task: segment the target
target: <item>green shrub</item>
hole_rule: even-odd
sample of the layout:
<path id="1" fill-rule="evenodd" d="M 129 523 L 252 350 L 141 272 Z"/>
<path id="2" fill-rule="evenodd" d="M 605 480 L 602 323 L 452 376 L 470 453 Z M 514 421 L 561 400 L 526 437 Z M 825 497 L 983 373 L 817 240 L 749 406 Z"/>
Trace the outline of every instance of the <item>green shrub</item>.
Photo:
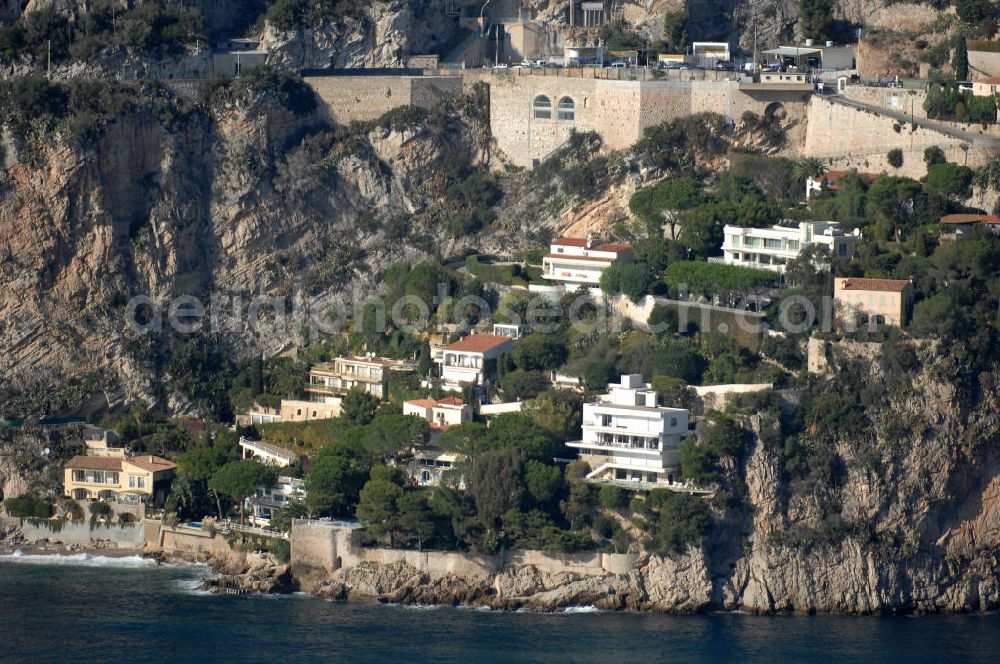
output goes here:
<path id="1" fill-rule="evenodd" d="M 17 518 L 29 518 L 48 519 L 52 513 L 52 508 L 50 503 L 46 500 L 34 494 L 22 494 L 22 495 L 10 498 L 3 501 L 3 505 L 7 513 L 11 516 Z"/>
<path id="2" fill-rule="evenodd" d="M 887 153 L 887 163 L 894 168 L 899 169 L 903 164 L 903 154 L 901 150 L 902 149 L 894 148 Z"/>
<path id="3" fill-rule="evenodd" d="M 598 500 L 600 505 L 605 508 L 615 510 L 621 510 L 628 506 L 630 497 L 629 493 L 623 488 L 613 485 L 604 485 L 600 487 L 598 494 Z"/>

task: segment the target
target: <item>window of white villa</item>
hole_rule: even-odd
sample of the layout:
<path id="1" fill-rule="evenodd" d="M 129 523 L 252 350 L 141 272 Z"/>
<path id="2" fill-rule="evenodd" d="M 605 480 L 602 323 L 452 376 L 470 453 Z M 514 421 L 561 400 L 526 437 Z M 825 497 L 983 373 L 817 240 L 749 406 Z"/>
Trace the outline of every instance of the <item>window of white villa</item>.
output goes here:
<path id="1" fill-rule="evenodd" d="M 552 105 L 550 99 L 544 95 L 540 95 L 535 98 L 533 102 L 533 117 L 536 119 L 551 119 L 551 109 Z"/>
<path id="2" fill-rule="evenodd" d="M 564 97 L 559 100 L 557 111 L 557 119 L 563 121 L 571 121 L 575 120 L 575 103 L 570 97 Z"/>

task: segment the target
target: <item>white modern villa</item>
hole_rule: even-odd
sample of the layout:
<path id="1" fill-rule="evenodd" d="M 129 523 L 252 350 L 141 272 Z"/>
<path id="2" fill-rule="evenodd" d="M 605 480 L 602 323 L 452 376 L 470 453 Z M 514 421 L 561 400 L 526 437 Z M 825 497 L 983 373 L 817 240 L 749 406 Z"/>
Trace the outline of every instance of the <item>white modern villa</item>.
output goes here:
<path id="1" fill-rule="evenodd" d="M 564 237 L 553 241 L 550 246 L 550 253 L 543 257 L 542 278 L 562 284 L 571 290 L 581 286 L 597 286 L 604 271 L 615 263 L 632 263 L 634 258 L 632 247 L 628 244 L 596 242 L 590 234 L 585 238 Z"/>
<path id="2" fill-rule="evenodd" d="M 567 446 L 578 450 L 579 457 L 589 463 L 592 469 L 587 478 L 596 481 L 613 481 L 634 483 L 637 488 L 653 488 L 658 485 L 673 485 L 679 476 L 678 444 L 689 435 L 688 410 L 658 406 L 656 392 L 637 374 L 621 375 L 620 383 L 608 384 L 609 393 L 598 397 L 598 401 L 583 404 L 582 440 L 567 442 Z"/>
<path id="3" fill-rule="evenodd" d="M 837 222 L 824 221 L 799 222 L 798 227 L 776 225 L 769 228 L 750 228 L 725 225 L 722 249 L 724 255 L 720 262 L 727 264 L 784 272 L 788 261 L 797 258 L 802 251 L 813 245 L 822 245 L 828 248 L 833 258 L 848 258 L 853 254 L 854 248 L 862 237 L 857 229 L 851 234 L 844 234 Z"/>
<path id="4" fill-rule="evenodd" d="M 263 527 L 269 527 L 272 519 L 276 516 L 281 509 L 293 503 L 304 501 L 306 494 L 304 480 L 285 476 L 279 476 L 274 486 L 269 489 L 259 488 L 254 496 L 247 499 L 247 508 L 248 519 L 251 525 Z"/>

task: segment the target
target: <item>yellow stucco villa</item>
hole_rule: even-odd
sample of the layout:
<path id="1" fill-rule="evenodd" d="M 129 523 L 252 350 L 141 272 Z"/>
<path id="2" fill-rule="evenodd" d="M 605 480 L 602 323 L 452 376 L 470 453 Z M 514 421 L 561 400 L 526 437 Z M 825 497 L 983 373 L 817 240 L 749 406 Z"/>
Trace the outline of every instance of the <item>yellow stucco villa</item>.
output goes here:
<path id="1" fill-rule="evenodd" d="M 122 502 L 143 502 L 160 505 L 165 498 L 177 465 L 166 459 L 152 455 L 130 456 L 123 454 L 76 456 L 64 465 L 64 494 L 75 500 L 95 499 Z"/>

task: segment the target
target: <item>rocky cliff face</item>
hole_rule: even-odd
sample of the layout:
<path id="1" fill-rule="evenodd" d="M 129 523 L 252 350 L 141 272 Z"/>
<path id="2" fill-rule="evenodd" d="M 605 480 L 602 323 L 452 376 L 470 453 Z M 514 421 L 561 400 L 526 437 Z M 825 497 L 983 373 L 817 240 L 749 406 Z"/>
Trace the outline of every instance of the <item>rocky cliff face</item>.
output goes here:
<path id="1" fill-rule="evenodd" d="M 5 394 L 20 394 L 20 406 L 4 408 L 7 417 L 100 410 L 140 398 L 154 402 L 163 373 L 156 342 L 130 332 L 123 322 L 129 299 L 140 294 L 164 303 L 181 294 L 195 295 L 207 305 L 213 292 L 243 296 L 244 308 L 219 335 L 236 352 L 254 347 L 271 353 L 302 338 L 303 330 L 267 329 L 255 333 L 248 329 L 245 304 L 256 295 L 291 295 L 299 282 L 301 299 L 325 293 L 375 292 L 380 273 L 394 261 L 448 251 L 454 243 L 431 211 L 437 193 L 426 185 L 426 173 L 445 156 L 473 161 L 481 157 L 482 126 L 460 113 L 452 114 L 453 125 L 434 135 L 425 127 L 375 127 L 347 135 L 332 131 L 317 113 L 294 114 L 266 92 L 220 98 L 210 107 L 180 109 L 173 101 L 164 117 L 144 108 L 116 117 L 98 137 L 82 144 L 56 130 L 39 139 L 17 135 L 9 126 L 4 134 L 3 204 L 0 208 L 0 340 Z M 362 212 L 372 209 L 382 221 L 407 215 L 404 225 L 387 230 L 378 223 L 356 224 Z M 95 402 L 69 406 L 83 391 L 96 395 Z M 65 396 L 55 385 L 71 388 Z"/>

